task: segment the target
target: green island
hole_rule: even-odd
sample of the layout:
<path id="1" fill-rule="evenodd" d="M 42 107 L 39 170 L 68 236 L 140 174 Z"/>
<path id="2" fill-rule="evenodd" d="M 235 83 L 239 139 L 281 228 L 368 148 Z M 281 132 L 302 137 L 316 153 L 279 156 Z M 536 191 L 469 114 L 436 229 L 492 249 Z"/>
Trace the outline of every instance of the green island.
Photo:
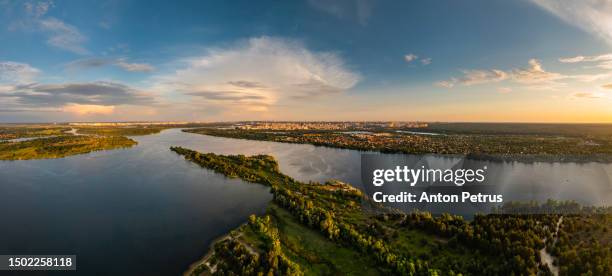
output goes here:
<path id="1" fill-rule="evenodd" d="M 0 160 L 22 160 L 35 159 L 58 158 L 79 154 L 88 153 L 94 151 L 115 149 L 131 147 L 138 143 L 134 140 L 121 136 L 56 136 L 58 137 L 42 138 L 17 142 L 0 142 Z"/>
<path id="2" fill-rule="evenodd" d="M 239 178 L 245 181 L 269 186 L 274 197 L 264 216 L 251 215 L 247 222 L 215 242 L 204 258 L 191 266 L 186 275 L 332 275 L 356 274 L 369 275 L 554 275 L 553 270 L 560 275 L 610 275 L 612 271 L 612 218 L 609 208 L 582 207 L 572 202 L 559 202 L 551 200 L 541 204 L 531 203 L 508 203 L 499 209 L 505 213 L 477 215 L 470 222 L 459 216 L 447 214 L 436 216 L 426 212 L 405 213 L 389 210 L 384 214 L 376 211 L 385 208 L 369 201 L 361 191 L 345 183 L 334 181 L 324 183 L 300 182 L 280 172 L 278 164 L 272 156 L 217 155 L 212 153 L 201 153 L 180 147 L 170 149 L 190 161 L 231 178 Z M 527 209 L 559 211 L 546 214 L 512 215 L 510 211 Z M 545 262 L 542 251 L 555 257 L 552 263 Z"/>
<path id="3" fill-rule="evenodd" d="M 575 125 L 485 124 L 480 124 L 431 124 L 427 127 L 419 128 L 410 128 L 366 127 L 341 130 L 302 129 L 298 130 L 286 129 L 247 129 L 227 127 L 209 127 L 183 130 L 187 132 L 221 137 L 289 143 L 312 144 L 311 145 L 367 151 L 377 151 L 386 153 L 462 155 L 472 159 L 480 159 L 496 161 L 521 161 L 525 162 L 542 161 L 575 162 L 612 162 L 612 125 Z"/>

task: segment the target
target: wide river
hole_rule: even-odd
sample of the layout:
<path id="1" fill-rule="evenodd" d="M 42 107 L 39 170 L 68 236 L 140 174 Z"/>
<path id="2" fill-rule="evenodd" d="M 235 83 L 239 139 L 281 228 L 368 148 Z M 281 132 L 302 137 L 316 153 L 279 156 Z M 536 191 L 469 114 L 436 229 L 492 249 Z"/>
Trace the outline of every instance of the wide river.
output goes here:
<path id="1" fill-rule="evenodd" d="M 169 146 L 181 146 L 204 152 L 213 152 L 221 154 L 270 154 L 278 159 L 283 172 L 299 180 L 324 181 L 333 177 L 361 188 L 360 161 L 361 152 L 304 145 L 220 138 L 182 132 L 178 129 L 171 129 L 155 135 L 132 137 L 140 143 L 133 148 L 98 152 L 58 159 L 19 161 L 0 161 L 0 254 L 77 254 L 77 273 L 85 275 L 178 275 L 205 253 L 212 240 L 244 222 L 251 213 L 262 214 L 271 197 L 267 187 L 229 179 L 190 163 L 169 150 Z M 558 199 L 575 199 L 587 204 L 610 204 L 612 200 L 612 165 L 595 163 L 486 163 L 491 173 L 491 179 L 503 186 L 505 199 L 524 199 L 520 195 L 529 194 L 532 198 L 541 189 Z M 455 158 L 427 156 L 428 162 L 449 163 L 458 162 Z"/>

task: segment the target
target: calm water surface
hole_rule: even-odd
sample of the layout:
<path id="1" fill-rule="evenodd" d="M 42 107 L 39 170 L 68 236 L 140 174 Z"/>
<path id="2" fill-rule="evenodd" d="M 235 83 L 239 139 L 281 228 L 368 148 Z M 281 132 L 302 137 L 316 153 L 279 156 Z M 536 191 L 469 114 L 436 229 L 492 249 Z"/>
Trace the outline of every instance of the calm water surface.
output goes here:
<path id="1" fill-rule="evenodd" d="M 184 133 L 176 128 L 154 135 L 134 137 L 139 143 L 136 147 L 120 150 L 104 151 L 58 159 L 21 161 L 0 161 L 0 214 L 2 221 L 0 232 L 0 254 L 77 254 L 77 274 L 94 275 L 120 274 L 141 275 L 176 275 L 184 271 L 188 265 L 204 254 L 212 240 L 241 224 L 252 213 L 262 214 L 271 198 L 268 188 L 225 178 L 186 161 L 169 150 L 169 146 L 181 146 L 204 152 L 213 152 L 221 154 L 270 154 L 276 157 L 283 172 L 301 181 L 324 181 L 333 177 L 362 188 L 360 172 L 360 152 L 303 145 L 231 139 Z M 612 202 L 611 193 L 612 165 L 563 163 L 486 163 L 490 168 L 491 178 L 503 185 L 505 199 L 520 199 L 526 190 L 533 200 L 540 190 L 561 199 L 577 199 L 583 203 L 604 204 Z M 431 156 L 427 156 L 428 162 L 454 163 L 459 159 Z"/>

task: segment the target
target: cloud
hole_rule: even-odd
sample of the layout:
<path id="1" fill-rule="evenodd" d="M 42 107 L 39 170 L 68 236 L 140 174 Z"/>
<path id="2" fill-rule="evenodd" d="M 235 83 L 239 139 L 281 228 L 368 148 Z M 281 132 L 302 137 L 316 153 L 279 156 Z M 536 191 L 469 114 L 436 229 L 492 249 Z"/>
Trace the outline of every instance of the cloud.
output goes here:
<path id="1" fill-rule="evenodd" d="M 512 92 L 512 89 L 508 87 L 498 87 L 497 90 L 498 93 L 505 94 Z"/>
<path id="2" fill-rule="evenodd" d="M 82 45 L 87 41 L 87 37 L 82 34 L 76 27 L 54 17 L 46 16 L 50 9 L 55 5 L 50 1 L 41 1 L 36 3 L 26 2 L 23 6 L 24 16 L 18 20 L 11 22 L 7 28 L 11 31 L 21 30 L 42 32 L 47 38 L 47 44 L 54 47 L 82 55 L 88 54 L 90 52 Z"/>
<path id="3" fill-rule="evenodd" d="M 0 61 L 0 85 L 3 83 L 12 83 L 16 84 L 32 82 L 32 81 L 40 72 L 39 70 L 33 67 L 28 64 L 9 61 Z M 2 90 L 0 87 L 0 91 Z"/>
<path id="4" fill-rule="evenodd" d="M 52 46 L 79 54 L 84 55 L 90 53 L 81 45 L 88 39 L 83 35 L 81 34 L 77 28 L 58 19 L 54 18 L 48 18 L 39 21 L 41 30 L 45 31 L 49 36 L 47 43 Z"/>
<path id="5" fill-rule="evenodd" d="M 532 0 L 532 2 L 561 19 L 567 23 L 577 27 L 601 38 L 612 45 L 612 29 L 610 25 L 612 21 L 612 1 L 598 0 L 582 0 L 578 1 L 572 0 Z"/>
<path id="6" fill-rule="evenodd" d="M 123 69 L 130 72 L 150 72 L 155 70 L 155 67 L 147 63 L 129 63 L 126 59 L 122 58 L 117 59 L 105 58 L 88 58 L 77 60 L 72 62 L 67 65 L 68 68 L 94 68 L 106 66 L 110 65 L 114 65 Z"/>
<path id="7" fill-rule="evenodd" d="M 418 56 L 411 53 L 409 54 L 408 54 L 404 56 L 404 60 L 408 63 L 409 63 L 419 58 L 418 57 Z"/>
<path id="8" fill-rule="evenodd" d="M 93 105 L 86 105 L 70 103 L 62 107 L 62 111 L 72 113 L 80 116 L 89 115 L 108 115 L 113 113 L 115 109 L 115 106 Z"/>
<path id="9" fill-rule="evenodd" d="M 559 61 L 563 63 L 575 63 L 590 62 L 588 63 L 594 62 L 599 63 L 595 66 L 604 69 L 612 69 L 612 54 L 602 54 L 604 55 L 590 56 L 580 56 L 560 58 Z"/>
<path id="10" fill-rule="evenodd" d="M 74 83 L 52 84 L 39 84 L 35 83 L 15 86 L 10 92 L 1 94 L 0 97 L 9 98 L 13 100 L 14 104 L 29 107 L 59 107 L 67 104 L 92 105 L 102 105 L 106 106 L 117 105 L 150 105 L 154 103 L 153 98 L 145 93 L 125 85 L 111 82 L 92 82 L 90 83 Z"/>
<path id="11" fill-rule="evenodd" d="M 469 86 L 470 85 L 498 82 L 507 80 L 511 80 L 521 84 L 529 85 L 533 89 L 554 89 L 565 85 L 562 80 L 573 80 L 585 82 L 590 82 L 607 78 L 612 76 L 612 73 L 594 74 L 566 75 L 554 72 L 546 71 L 539 60 L 530 58 L 528 67 L 524 68 L 517 68 L 505 71 L 497 69 L 483 70 L 462 70 L 463 76 L 460 78 L 452 78 L 447 81 L 440 81 L 433 84 L 437 86 L 450 88 L 458 84 Z"/>
<path id="12" fill-rule="evenodd" d="M 203 55 L 184 59 L 182 67 L 171 73 L 154 76 L 153 88 L 161 93 L 177 93 L 202 101 L 194 104 L 215 104 L 225 108 L 232 108 L 265 111 L 268 107 L 282 102 L 303 99 L 313 100 L 317 97 L 340 93 L 353 87 L 360 79 L 359 75 L 346 68 L 343 60 L 335 53 L 310 51 L 298 42 L 279 38 L 262 37 L 250 39 L 230 47 L 208 49 Z"/>
<path id="13" fill-rule="evenodd" d="M 117 61 L 116 65 L 122 68 L 127 71 L 132 72 L 150 72 L 156 70 L 154 69 L 156 68 L 149 64 L 145 63 L 129 63 L 124 60 L 125 59 L 121 59 Z"/>
<path id="14" fill-rule="evenodd" d="M 418 58 L 420 57 L 415 54 L 411 53 L 404 55 L 404 60 L 408 63 L 413 63 L 411 62 L 419 60 L 422 65 L 428 65 L 432 63 L 432 59 L 430 58 Z"/>
<path id="15" fill-rule="evenodd" d="M 464 76 L 458 80 L 462 85 L 471 85 L 492 82 L 496 82 L 504 80 L 509 77 L 508 73 L 501 70 L 494 69 L 490 70 L 464 70 L 463 72 Z"/>
<path id="16" fill-rule="evenodd" d="M 433 84 L 436 86 L 444 88 L 451 88 L 455 86 L 455 84 L 459 81 L 455 78 L 451 78 L 450 80 L 446 81 L 439 81 Z"/>
<path id="17" fill-rule="evenodd" d="M 577 92 L 572 95 L 573 98 L 580 98 L 593 99 L 604 98 L 604 95 L 600 93 L 584 92 Z"/>
<path id="18" fill-rule="evenodd" d="M 531 84 L 536 83 L 549 83 L 568 77 L 561 74 L 547 71 L 543 69 L 540 61 L 536 59 L 529 59 L 529 67 L 525 69 L 514 69 L 511 74 L 512 78 L 518 82 L 521 83 Z"/>
<path id="19" fill-rule="evenodd" d="M 327 13 L 337 18 L 342 19 L 351 19 L 356 20 L 359 24 L 363 25 L 367 25 L 372 13 L 372 8 L 371 1 L 367 0 L 308 0 L 308 2 L 311 6 L 317 10 Z"/>
<path id="20" fill-rule="evenodd" d="M 52 1 L 43 1 L 35 3 L 27 2 L 24 4 L 24 8 L 27 14 L 29 14 L 29 15 L 37 18 L 42 16 L 45 15 L 54 4 Z"/>

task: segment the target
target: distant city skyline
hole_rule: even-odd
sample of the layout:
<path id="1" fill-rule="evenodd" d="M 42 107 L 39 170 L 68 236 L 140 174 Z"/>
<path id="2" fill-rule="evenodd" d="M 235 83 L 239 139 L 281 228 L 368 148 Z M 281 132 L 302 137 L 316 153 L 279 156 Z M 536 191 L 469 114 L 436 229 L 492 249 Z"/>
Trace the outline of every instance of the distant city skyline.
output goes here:
<path id="1" fill-rule="evenodd" d="M 0 1 L 0 122 L 223 121 L 263 120 L 286 121 L 426 121 L 612 123 L 612 1 L 530 0 L 417 1 L 323 0 L 293 1 L 117 1 Z"/>

